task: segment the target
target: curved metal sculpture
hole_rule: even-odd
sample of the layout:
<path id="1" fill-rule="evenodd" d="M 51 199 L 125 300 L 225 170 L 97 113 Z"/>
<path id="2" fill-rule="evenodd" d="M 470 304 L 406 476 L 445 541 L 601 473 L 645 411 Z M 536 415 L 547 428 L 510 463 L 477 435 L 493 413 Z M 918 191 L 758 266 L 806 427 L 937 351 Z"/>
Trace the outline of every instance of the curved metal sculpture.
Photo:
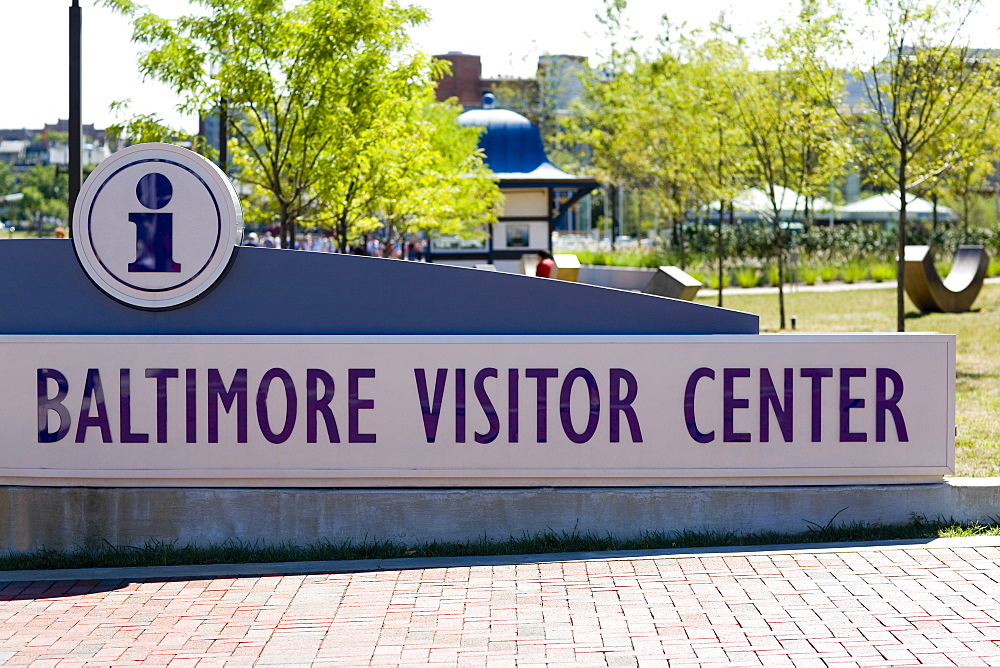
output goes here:
<path id="1" fill-rule="evenodd" d="M 955 313 L 969 311 L 983 284 L 990 258 L 982 245 L 961 245 L 957 250 L 951 270 L 945 279 L 941 279 L 933 263 L 933 254 L 929 245 L 914 245 L 905 247 L 905 264 L 904 287 L 910 299 L 921 312 L 942 312 Z"/>

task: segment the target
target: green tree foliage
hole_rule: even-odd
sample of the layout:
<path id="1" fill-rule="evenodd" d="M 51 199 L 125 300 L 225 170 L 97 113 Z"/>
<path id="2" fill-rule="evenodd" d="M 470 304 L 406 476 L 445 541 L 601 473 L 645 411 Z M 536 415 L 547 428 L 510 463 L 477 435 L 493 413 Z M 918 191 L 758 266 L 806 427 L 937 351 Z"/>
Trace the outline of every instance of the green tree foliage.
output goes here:
<path id="1" fill-rule="evenodd" d="M 926 188 L 916 188 L 925 196 L 930 196 L 935 199 L 947 198 L 957 203 L 961 218 L 963 236 L 966 240 L 971 238 L 969 227 L 976 201 L 984 196 L 992 195 L 996 187 L 991 181 L 995 171 L 996 162 L 1000 157 L 1000 110 L 994 95 L 982 95 L 971 102 L 969 112 L 956 119 L 951 126 L 930 142 L 926 154 L 933 156 L 941 167 L 941 172 L 935 179 L 930 179 Z"/>
<path id="2" fill-rule="evenodd" d="M 253 193 L 245 201 L 250 219 L 278 221 L 283 246 L 292 246 L 299 226 L 324 226 L 332 229 L 339 247 L 344 250 L 353 238 L 382 224 L 378 212 L 388 208 L 382 198 L 390 197 L 384 186 L 397 165 L 391 160 L 400 142 L 408 141 L 414 100 L 423 99 L 441 65 L 412 49 L 405 31 L 426 19 L 425 11 L 388 0 L 304 0 L 295 4 L 276 0 L 193 0 L 202 10 L 172 21 L 156 15 L 127 0 L 107 0 L 133 17 L 134 40 L 148 47 L 139 64 L 142 74 L 169 84 L 179 97 L 179 111 L 204 115 L 226 105 L 234 175 Z M 133 119 L 126 131 L 144 137 L 167 136 L 157 118 L 149 116 Z M 468 154 L 445 170 L 452 178 L 468 165 Z M 404 183 L 415 189 L 426 188 L 426 183 L 415 178 Z M 492 182 L 477 180 L 480 189 L 496 189 Z M 426 141 L 420 148 L 432 152 Z"/>
<path id="3" fill-rule="evenodd" d="M 809 223 L 815 216 L 811 200 L 828 193 L 832 182 L 850 164 L 865 176 L 868 188 L 900 191 L 900 212 L 895 248 L 900 276 L 907 239 L 906 206 L 914 194 L 959 201 L 967 225 L 973 207 L 985 192 L 1000 150 L 996 105 L 1000 84 L 997 54 L 973 49 L 963 42 L 962 28 L 981 4 L 980 0 L 865 0 L 866 22 L 844 14 L 834 0 L 801 0 L 798 16 L 766 27 L 751 40 L 742 40 L 726 27 L 724 15 L 708 32 L 668 30 L 654 49 L 640 51 L 637 37 L 624 27 L 625 0 L 607 0 L 600 18 L 608 30 L 609 57 L 587 79 L 585 100 L 566 134 L 589 148 L 577 153 L 604 182 L 655 193 L 657 213 L 675 221 L 699 219 L 710 203 L 722 209 L 735 194 L 751 186 L 764 190 L 771 202 L 772 258 L 777 261 L 779 298 L 783 303 L 784 262 L 791 241 L 777 220 L 788 211 Z M 683 264 L 686 234 L 704 242 L 705 234 L 682 224 L 672 241 Z M 727 244 L 720 226 L 716 238 L 721 283 Z M 799 202 L 781 201 L 779 185 L 804 195 Z M 903 282 L 897 290 L 898 329 L 903 330 Z M 845 62 L 868 62 L 845 70 Z"/>
<path id="4" fill-rule="evenodd" d="M 410 101 L 408 113 L 401 119 L 402 128 L 385 150 L 386 162 L 392 167 L 381 171 L 379 183 L 372 184 L 378 195 L 378 216 L 385 228 L 388 252 L 390 244 L 420 232 L 442 235 L 467 235 L 496 220 L 495 212 L 500 202 L 500 193 L 478 147 L 480 128 L 459 126 L 458 119 L 461 109 L 457 104 L 435 102 L 429 90 L 420 98 Z"/>
<path id="5" fill-rule="evenodd" d="M 748 58 L 743 59 L 741 68 L 730 73 L 732 104 L 728 107 L 731 120 L 744 133 L 752 158 L 747 164 L 746 177 L 765 193 L 771 207 L 770 216 L 773 233 L 773 256 L 776 262 L 780 328 L 786 327 L 784 288 L 788 241 L 787 232 L 780 223 L 782 211 L 790 211 L 789 218 L 796 219 L 807 212 L 809 197 L 843 167 L 844 151 L 836 131 L 839 126 L 835 114 L 816 93 L 806 74 L 811 63 L 804 58 L 813 58 L 826 34 L 813 3 L 806 3 L 796 25 L 786 25 L 768 30 L 756 41 L 764 46 L 758 56 L 768 66 L 750 70 Z M 797 193 L 792 202 L 779 185 Z"/>
<path id="6" fill-rule="evenodd" d="M 994 58 L 971 49 L 962 36 L 962 28 L 981 4 L 978 0 L 944 0 L 930 4 L 920 0 L 866 0 L 869 18 L 861 38 L 881 46 L 868 65 L 858 65 L 849 75 L 862 86 L 863 98 L 852 107 L 834 105 L 845 125 L 852 129 L 858 158 L 875 178 L 898 191 L 899 205 L 897 256 L 897 331 L 905 330 L 904 281 L 908 199 L 916 192 L 931 190 L 933 180 L 947 172 L 968 167 L 973 156 L 982 152 L 982 144 L 972 136 L 957 144 L 946 144 L 947 136 L 965 132 L 977 116 L 978 100 L 996 96 L 998 83 Z M 844 86 L 841 78 L 826 71 L 813 78 L 828 95 Z M 858 31 L 841 16 L 840 21 L 842 40 Z"/>
<path id="7" fill-rule="evenodd" d="M 21 218 L 34 221 L 35 225 L 41 225 L 42 218 L 53 218 L 65 221 L 69 219 L 68 203 L 68 176 L 65 171 L 60 172 L 55 165 L 42 166 L 38 164 L 20 175 L 17 190 L 24 195 L 18 206 Z"/>
<path id="8" fill-rule="evenodd" d="M 12 171 L 9 165 L 4 162 L 0 162 L 0 197 L 11 193 L 14 191 L 14 179 Z"/>

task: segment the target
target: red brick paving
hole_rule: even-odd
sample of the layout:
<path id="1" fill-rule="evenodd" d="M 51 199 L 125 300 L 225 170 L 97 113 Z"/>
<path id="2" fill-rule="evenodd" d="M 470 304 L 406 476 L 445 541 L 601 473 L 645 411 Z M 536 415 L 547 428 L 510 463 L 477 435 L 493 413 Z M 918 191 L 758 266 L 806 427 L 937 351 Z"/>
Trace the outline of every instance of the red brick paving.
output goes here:
<path id="1" fill-rule="evenodd" d="M 981 547 L 738 555 L 666 557 L 381 571 L 322 575 L 128 581 L 124 580 L 6 583 L 0 591 L 0 659 L 5 665 L 102 666 L 141 664 L 180 666 L 248 665 L 425 666 L 658 666 L 677 665 L 801 666 L 1000 665 L 1000 548 Z"/>

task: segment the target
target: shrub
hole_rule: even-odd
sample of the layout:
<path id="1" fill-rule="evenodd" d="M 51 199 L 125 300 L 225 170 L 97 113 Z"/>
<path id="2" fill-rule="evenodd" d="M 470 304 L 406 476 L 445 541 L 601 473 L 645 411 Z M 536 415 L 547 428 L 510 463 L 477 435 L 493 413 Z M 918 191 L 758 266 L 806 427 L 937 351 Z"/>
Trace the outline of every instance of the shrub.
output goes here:
<path id="1" fill-rule="evenodd" d="M 850 263 L 844 267 L 842 274 L 845 282 L 851 284 L 864 279 L 867 273 L 866 268 L 862 265 L 858 263 Z"/>
<path id="2" fill-rule="evenodd" d="M 794 283 L 799 280 L 798 275 L 799 271 L 797 267 L 786 263 L 784 270 L 784 284 Z M 777 265 L 768 265 L 766 272 L 768 285 L 773 286 L 777 286 L 779 281 L 779 274 Z"/>
<path id="3" fill-rule="evenodd" d="M 602 251 L 595 251 L 583 250 L 576 253 L 579 260 L 582 265 L 596 265 L 601 266 L 607 264 L 607 256 L 608 254 Z"/>
<path id="4" fill-rule="evenodd" d="M 987 276 L 990 277 L 1000 276 L 1000 258 L 990 260 L 987 270 Z"/>
<path id="5" fill-rule="evenodd" d="M 871 278 L 877 282 L 881 282 L 894 279 L 896 275 L 896 266 L 891 263 L 876 263 L 870 267 Z"/>
<path id="6" fill-rule="evenodd" d="M 739 286 L 743 288 L 747 288 L 759 286 L 761 283 L 763 278 L 760 271 L 752 268 L 745 268 L 736 272 L 736 281 Z"/>
<path id="7" fill-rule="evenodd" d="M 824 282 L 830 282 L 836 279 L 838 275 L 838 271 L 836 267 L 829 265 L 824 265 L 819 271 L 819 275 Z"/>
<path id="8" fill-rule="evenodd" d="M 767 281 L 770 286 L 777 286 L 779 280 L 779 276 L 778 267 L 775 265 L 769 265 L 767 268 Z"/>
<path id="9" fill-rule="evenodd" d="M 813 267 L 801 267 L 800 272 L 803 281 L 809 286 L 815 285 L 819 277 L 819 271 Z"/>

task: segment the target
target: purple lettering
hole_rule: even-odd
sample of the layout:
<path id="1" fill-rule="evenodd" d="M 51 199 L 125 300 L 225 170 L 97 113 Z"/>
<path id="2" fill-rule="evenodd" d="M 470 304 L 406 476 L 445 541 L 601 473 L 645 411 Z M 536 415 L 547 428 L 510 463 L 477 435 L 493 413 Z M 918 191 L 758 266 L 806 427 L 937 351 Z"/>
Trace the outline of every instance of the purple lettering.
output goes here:
<path id="1" fill-rule="evenodd" d="M 186 443 L 197 443 L 197 394 L 196 373 L 196 369 L 186 369 L 185 378 L 185 419 Z"/>
<path id="2" fill-rule="evenodd" d="M 437 369 L 432 404 L 429 397 L 425 368 L 414 369 L 414 371 L 426 440 L 429 443 L 434 443 L 440 415 L 447 377 L 447 369 Z"/>
<path id="3" fill-rule="evenodd" d="M 208 443 L 219 443 L 219 404 L 221 403 L 224 411 L 228 414 L 235 403 L 236 407 L 237 431 L 237 443 L 247 443 L 247 368 L 237 369 L 229 388 L 226 388 L 218 369 L 210 368 L 208 372 Z"/>
<path id="4" fill-rule="evenodd" d="M 89 369 L 87 373 L 75 440 L 76 443 L 84 443 L 86 439 L 86 432 L 89 427 L 99 427 L 104 444 L 112 442 L 112 438 L 101 378 L 98 369 Z M 96 406 L 96 415 L 91 417 L 90 412 L 92 404 Z"/>
<path id="5" fill-rule="evenodd" d="M 260 382 L 256 398 L 256 410 L 258 422 L 261 432 L 268 441 L 275 444 L 286 442 L 293 432 L 295 426 L 297 406 L 297 394 L 290 374 L 282 368 L 272 368 L 265 373 Z M 281 381 L 285 396 L 285 418 L 280 432 L 274 432 L 271 428 L 267 405 L 267 401 L 272 381 L 277 379 Z"/>
<path id="6" fill-rule="evenodd" d="M 862 408 L 866 405 L 864 398 L 851 398 L 850 379 L 866 376 L 866 368 L 841 368 L 840 373 L 840 411 L 839 428 L 840 442 L 867 442 L 867 434 L 863 432 L 850 432 L 850 416 L 849 411 L 854 408 Z"/>
<path id="7" fill-rule="evenodd" d="M 500 421 L 494 406 L 485 388 L 485 379 L 490 378 L 498 378 L 498 368 L 484 368 L 477 373 L 474 380 L 474 391 L 488 421 L 489 430 L 482 434 L 477 431 L 474 435 L 475 441 L 482 444 L 491 443 L 498 437 L 500 430 Z"/>
<path id="8" fill-rule="evenodd" d="M 811 393 L 812 397 L 811 408 L 811 442 L 820 442 L 822 438 L 822 380 L 833 376 L 833 368 L 803 368 L 800 373 L 802 378 L 811 378 Z"/>
<path id="9" fill-rule="evenodd" d="M 538 443 L 543 443 L 547 442 L 547 380 L 558 376 L 558 370 L 553 368 L 530 368 L 525 370 L 525 378 L 536 378 L 537 385 L 536 438 Z"/>
<path id="10" fill-rule="evenodd" d="M 598 428 L 600 412 L 600 396 L 597 381 L 589 370 L 582 368 L 576 368 L 569 372 L 563 382 L 560 392 L 560 420 L 565 434 L 573 443 L 584 443 L 590 440 Z M 570 407 L 573 383 L 579 378 L 583 379 L 588 389 L 589 401 L 589 408 L 587 425 L 583 432 L 576 432 L 573 426 Z"/>
<path id="11" fill-rule="evenodd" d="M 457 444 L 466 442 L 466 369 L 455 369 L 455 375 L 456 380 L 455 387 L 455 440 Z"/>
<path id="12" fill-rule="evenodd" d="M 886 411 L 892 415 L 895 428 L 899 442 L 908 442 L 908 435 L 904 419 L 898 404 L 903 395 L 904 387 L 902 378 L 895 370 L 887 368 L 876 368 L 876 397 L 875 401 L 876 423 L 876 442 L 886 442 Z M 891 379 L 893 386 L 893 394 L 887 398 L 887 383 Z"/>
<path id="13" fill-rule="evenodd" d="M 167 380 L 179 378 L 179 370 L 171 368 L 146 368 L 144 377 L 156 379 L 156 425 L 157 443 L 166 443 L 168 439 L 168 393 Z"/>
<path id="14" fill-rule="evenodd" d="M 518 405 L 519 401 L 518 382 L 519 373 L 517 369 L 508 369 L 508 442 L 517 444 L 519 435 L 519 422 Z"/>
<path id="15" fill-rule="evenodd" d="M 68 410 L 63 404 L 69 389 L 68 382 L 64 374 L 57 370 L 50 368 L 38 368 L 37 373 L 37 409 L 38 443 L 52 443 L 63 439 L 67 434 L 70 428 L 70 415 Z M 51 411 L 55 412 L 59 420 L 57 429 L 51 432 L 48 427 L 48 413 Z M 55 380 L 58 391 L 54 397 L 48 397 L 48 380 Z"/>
<path id="16" fill-rule="evenodd" d="M 688 379 L 685 390 L 684 403 L 684 410 L 686 426 L 691 437 L 698 443 L 708 443 L 713 441 L 715 437 L 715 430 L 705 433 L 701 432 L 697 426 L 695 412 L 695 395 L 698 383 L 702 378 L 715 379 L 715 373 L 713 369 L 702 367 L 695 370 Z"/>
<path id="17" fill-rule="evenodd" d="M 340 439 L 335 417 L 330 406 L 335 390 L 334 380 L 330 374 L 324 370 L 311 368 L 307 370 L 306 422 L 307 426 L 307 443 L 317 443 L 318 437 L 317 413 L 322 415 L 327 432 L 327 436 L 330 443 L 339 443 Z M 318 387 L 321 382 L 323 386 L 323 395 L 318 397 Z"/>
<path id="18" fill-rule="evenodd" d="M 760 442 L 765 443 L 770 441 L 770 416 L 772 412 L 777 420 L 783 439 L 787 443 L 793 441 L 793 368 L 784 368 L 784 403 L 779 402 L 776 391 L 768 369 L 762 368 L 760 372 L 760 411 L 759 415 L 760 433 Z"/>
<path id="19" fill-rule="evenodd" d="M 610 434 L 610 442 L 615 443 L 620 442 L 620 413 L 624 413 L 629 429 L 632 443 L 642 443 L 642 437 L 639 423 L 636 412 L 632 405 L 637 397 L 638 388 L 635 376 L 629 370 L 613 367 L 610 371 L 610 408 L 609 412 Z M 622 380 L 625 384 L 625 395 L 622 397 L 621 388 Z"/>
<path id="20" fill-rule="evenodd" d="M 122 443 L 149 443 L 149 435 L 144 433 L 133 433 L 131 430 L 131 407 L 130 384 L 130 369 L 120 369 L 119 419 L 121 438 Z"/>
<path id="21" fill-rule="evenodd" d="M 348 376 L 348 413 L 349 443 L 376 443 L 376 433 L 360 433 L 359 414 L 361 410 L 370 410 L 374 408 L 374 399 L 360 399 L 359 394 L 359 383 L 360 379 L 375 378 L 376 370 L 370 369 L 348 369 Z"/>
<path id="22" fill-rule="evenodd" d="M 749 407 L 749 399 L 734 397 L 734 386 L 736 378 L 749 378 L 751 374 L 750 368 L 725 368 L 723 372 L 723 389 L 724 393 L 723 400 L 723 419 L 724 433 L 723 442 L 748 442 L 752 439 L 749 432 L 735 432 L 734 427 L 734 414 L 737 409 L 745 409 Z"/>

